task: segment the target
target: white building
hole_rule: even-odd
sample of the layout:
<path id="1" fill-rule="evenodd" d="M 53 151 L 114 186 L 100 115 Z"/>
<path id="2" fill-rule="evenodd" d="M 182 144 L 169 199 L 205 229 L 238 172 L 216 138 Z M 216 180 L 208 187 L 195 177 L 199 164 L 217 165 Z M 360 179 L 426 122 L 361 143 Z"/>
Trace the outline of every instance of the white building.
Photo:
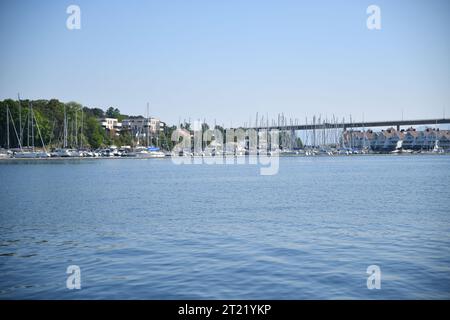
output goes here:
<path id="1" fill-rule="evenodd" d="M 113 118 L 103 118 L 99 120 L 101 125 L 105 130 L 112 132 L 114 132 L 117 136 L 120 135 L 120 131 L 122 130 L 122 123 L 117 120 L 119 119 Z"/>
<path id="2" fill-rule="evenodd" d="M 147 118 L 141 117 L 137 117 L 135 118 L 130 118 L 123 120 L 122 125 L 122 130 L 130 130 L 134 136 L 146 136 L 147 132 L 152 136 L 156 135 L 160 132 L 164 130 L 165 123 L 154 117 Z"/>

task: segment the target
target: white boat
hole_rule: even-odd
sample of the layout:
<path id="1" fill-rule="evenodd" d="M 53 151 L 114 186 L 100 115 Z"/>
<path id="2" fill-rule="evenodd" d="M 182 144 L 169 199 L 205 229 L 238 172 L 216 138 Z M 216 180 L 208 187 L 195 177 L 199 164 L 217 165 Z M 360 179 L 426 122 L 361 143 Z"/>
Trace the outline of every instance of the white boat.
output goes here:
<path id="1" fill-rule="evenodd" d="M 138 147 L 135 151 L 135 153 L 136 157 L 141 158 L 163 158 L 166 156 L 164 152 L 160 151 L 160 149 L 159 148 L 149 147 L 148 148 L 144 147 Z"/>
<path id="2" fill-rule="evenodd" d="M 165 154 L 163 152 L 159 151 L 144 151 L 142 152 L 136 152 L 136 157 L 141 158 L 164 158 L 165 156 Z"/>
<path id="3" fill-rule="evenodd" d="M 113 157 L 114 155 L 112 150 L 108 149 L 100 149 L 98 152 L 98 154 L 102 157 Z"/>
<path id="4" fill-rule="evenodd" d="M 22 151 L 14 153 L 14 158 L 30 159 L 43 158 L 49 158 L 50 156 L 50 154 L 46 152 L 41 152 L 25 151 Z"/>
<path id="5" fill-rule="evenodd" d="M 115 149 L 111 149 L 112 156 L 119 157 L 122 155 L 122 151 L 121 153 L 116 147 Z"/>
<path id="6" fill-rule="evenodd" d="M 60 148 L 62 149 L 57 149 L 53 152 L 51 154 L 52 157 L 71 157 L 73 156 L 70 150 L 71 149 L 64 148 Z"/>
<path id="7" fill-rule="evenodd" d="M 403 149 L 403 140 L 398 140 L 397 143 L 395 150 L 394 149 L 391 153 L 395 154 L 408 153 L 412 153 L 412 150 L 407 149 Z"/>
<path id="8" fill-rule="evenodd" d="M 444 153 L 444 149 L 443 148 L 439 146 L 439 140 L 436 140 L 435 143 L 434 147 L 432 151 L 434 153 Z"/>
<path id="9" fill-rule="evenodd" d="M 12 156 L 13 152 L 11 150 L 7 149 L 1 149 L 0 152 L 0 159 L 10 158 Z"/>
<path id="10" fill-rule="evenodd" d="M 82 157 L 84 156 L 84 152 L 79 150 L 74 149 L 70 149 L 69 151 L 72 157 Z"/>

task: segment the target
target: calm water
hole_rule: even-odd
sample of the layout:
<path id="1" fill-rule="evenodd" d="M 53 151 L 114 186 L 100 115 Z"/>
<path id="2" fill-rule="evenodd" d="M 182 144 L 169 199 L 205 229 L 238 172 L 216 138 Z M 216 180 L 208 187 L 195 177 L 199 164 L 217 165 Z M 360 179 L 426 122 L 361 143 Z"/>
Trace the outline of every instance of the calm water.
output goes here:
<path id="1" fill-rule="evenodd" d="M 260 176 L 257 166 L 230 165 L 226 166 L 186 165 L 176 166 L 169 159 L 129 160 L 77 160 L 18 162 L 0 162 L 0 298 L 63 299 L 135 298 L 139 299 L 210 298 L 276 299 L 399 298 L 427 298 L 450 299 L 450 156 L 368 156 L 366 157 L 282 158 L 278 176 Z M 381 267 L 381 290 L 368 290 L 366 268 L 373 263 Z M 70 264 L 81 267 L 81 290 L 68 290 L 66 269 Z"/>

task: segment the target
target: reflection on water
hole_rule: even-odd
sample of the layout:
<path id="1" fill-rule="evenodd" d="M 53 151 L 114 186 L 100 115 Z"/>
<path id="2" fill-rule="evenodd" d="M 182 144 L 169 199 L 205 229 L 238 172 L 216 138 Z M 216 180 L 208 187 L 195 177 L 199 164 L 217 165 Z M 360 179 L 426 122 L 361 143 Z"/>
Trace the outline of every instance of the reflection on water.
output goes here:
<path id="1" fill-rule="evenodd" d="M 368 157 L 282 158 L 278 176 L 260 176 L 254 166 L 173 165 L 170 160 L 154 161 L 113 160 L 9 161 L 0 163 L 0 298 L 62 299 L 85 298 L 131 299 L 171 298 L 327 299 L 344 298 L 385 299 L 450 298 L 450 219 L 449 204 L 450 156 L 369 156 Z M 66 268 L 70 265 L 81 266 L 82 290 L 66 290 Z M 382 269 L 382 290 L 368 290 L 366 268 L 374 263 Z"/>

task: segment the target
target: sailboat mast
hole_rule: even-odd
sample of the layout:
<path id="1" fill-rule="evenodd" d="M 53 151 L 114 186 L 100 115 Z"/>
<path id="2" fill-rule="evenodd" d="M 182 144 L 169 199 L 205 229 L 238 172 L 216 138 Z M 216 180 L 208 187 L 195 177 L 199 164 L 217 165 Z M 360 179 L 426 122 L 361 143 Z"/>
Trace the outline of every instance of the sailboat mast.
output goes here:
<path id="1" fill-rule="evenodd" d="M 18 93 L 19 110 L 19 138 L 22 144 L 22 132 L 23 134 L 22 125 L 22 111 L 20 98 L 20 94 Z"/>
<path id="2" fill-rule="evenodd" d="M 9 127 L 9 108 L 7 105 L 6 110 L 7 126 L 7 148 L 9 151 L 10 147 L 10 139 L 9 130 L 10 132 Z"/>
<path id="3" fill-rule="evenodd" d="M 84 121 L 83 117 L 84 119 L 83 107 L 81 110 L 81 125 L 80 142 L 80 147 L 82 150 L 83 146 L 83 127 Z"/>
<path id="4" fill-rule="evenodd" d="M 27 126 L 27 149 L 29 149 L 30 145 L 30 126 L 31 110 L 29 105 L 28 109 L 28 113 Z"/>
<path id="5" fill-rule="evenodd" d="M 35 151 L 34 134 L 34 114 L 31 102 L 30 103 L 30 110 L 31 114 L 30 112 L 31 118 L 31 132 L 32 138 L 31 136 L 32 142 L 32 149 L 34 153 Z"/>
<path id="6" fill-rule="evenodd" d="M 149 117 L 149 102 L 147 102 L 147 147 L 149 147 L 149 128 L 150 124 Z"/>
<path id="7" fill-rule="evenodd" d="M 77 149 L 79 148 L 78 131 L 79 131 L 78 122 L 78 108 L 76 108 L 75 113 L 75 144 Z"/>
<path id="8" fill-rule="evenodd" d="M 366 143 L 367 143 L 366 139 L 367 139 L 364 120 L 365 120 L 364 117 L 364 113 L 362 114 L 363 130 L 363 148 L 366 148 Z"/>
<path id="9" fill-rule="evenodd" d="M 313 119 L 313 147 L 315 150 L 316 144 L 316 117 L 314 114 Z"/>
<path id="10" fill-rule="evenodd" d="M 33 117 L 36 124 L 37 131 L 41 141 L 42 147 L 45 153 L 47 152 L 46 149 L 44 141 L 40 130 L 39 125 L 36 118 L 34 114 L 34 111 L 33 113 Z M 33 145 L 34 147 L 34 142 Z"/>
<path id="11" fill-rule="evenodd" d="M 66 106 L 64 103 L 64 124 L 63 133 L 64 137 L 63 138 L 63 148 L 67 148 L 67 119 Z"/>
<path id="12" fill-rule="evenodd" d="M 14 121 L 10 112 L 7 113 L 9 113 L 9 117 L 13 127 L 15 135 L 19 145 L 19 147 L 21 151 L 22 153 L 23 151 L 23 149 L 22 144 L 19 138 L 19 136 L 16 129 L 14 122 Z"/>

